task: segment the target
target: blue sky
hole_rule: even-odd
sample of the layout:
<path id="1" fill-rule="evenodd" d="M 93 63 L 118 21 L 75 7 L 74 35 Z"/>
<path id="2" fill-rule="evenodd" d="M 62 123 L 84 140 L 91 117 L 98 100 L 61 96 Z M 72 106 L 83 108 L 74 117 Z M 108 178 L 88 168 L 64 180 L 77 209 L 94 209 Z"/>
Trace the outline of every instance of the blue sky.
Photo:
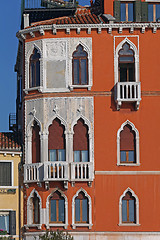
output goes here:
<path id="1" fill-rule="evenodd" d="M 3 1 L 1 0 L 0 11 L 0 27 L 1 31 L 0 38 L 0 56 L 1 54 L 0 61 L 0 108 L 1 112 L 0 116 L 0 132 L 9 130 L 9 113 L 16 113 L 16 74 L 14 71 L 14 66 L 16 62 L 16 58 L 18 45 L 18 41 L 16 37 L 16 32 L 20 29 L 21 15 L 21 0 L 11 0 Z M 90 0 L 79 0 L 79 4 L 84 5 L 90 5 Z"/>

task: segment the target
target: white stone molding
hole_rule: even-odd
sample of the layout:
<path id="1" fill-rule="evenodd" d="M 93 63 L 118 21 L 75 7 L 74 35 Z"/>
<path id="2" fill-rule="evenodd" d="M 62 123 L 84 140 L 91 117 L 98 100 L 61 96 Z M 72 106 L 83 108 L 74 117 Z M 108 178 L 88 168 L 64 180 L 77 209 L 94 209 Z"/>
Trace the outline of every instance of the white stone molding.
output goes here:
<path id="1" fill-rule="evenodd" d="M 72 91 L 74 87 L 75 88 L 88 88 L 88 90 L 90 90 L 92 86 L 93 82 L 92 77 L 92 38 L 70 38 L 69 45 L 69 70 L 69 87 Z M 76 49 L 80 44 L 83 48 L 86 53 L 87 51 L 88 57 L 88 85 L 73 85 L 72 68 L 72 64 L 73 54 L 76 50 Z"/>
<path id="2" fill-rule="evenodd" d="M 72 200 L 72 228 L 75 229 L 77 227 L 89 227 L 87 228 L 91 229 L 93 225 L 92 222 L 92 203 L 91 198 L 88 194 L 87 191 L 82 188 L 80 188 L 73 197 Z M 75 200 L 78 195 L 81 192 L 83 192 L 86 198 L 87 196 L 88 200 L 88 206 L 89 210 L 88 208 L 89 212 L 88 210 L 89 217 L 88 215 L 89 219 L 89 223 L 76 223 L 75 220 Z"/>
<path id="3" fill-rule="evenodd" d="M 25 152 L 25 164 L 31 164 L 32 162 L 32 128 L 35 121 L 40 128 L 40 130 L 39 135 L 41 136 L 42 127 L 41 123 L 36 116 L 33 116 L 33 117 L 30 121 L 26 128 L 25 144 L 26 145 Z M 41 155 L 40 157 L 40 163 L 41 161 Z M 41 149 L 41 144 L 40 147 Z M 41 137 L 40 138 L 41 140 Z"/>
<path id="4" fill-rule="evenodd" d="M 65 194 L 60 189 L 56 188 L 52 191 L 52 193 L 47 197 L 46 204 L 46 220 L 45 224 L 48 230 L 49 228 L 50 227 L 64 227 L 66 230 L 68 226 L 68 200 Z M 65 223 L 50 223 L 49 214 L 49 200 L 53 193 L 56 192 L 57 190 L 60 194 L 62 198 L 63 197 L 65 201 Z"/>
<path id="5" fill-rule="evenodd" d="M 132 189 L 128 187 L 123 193 L 120 197 L 119 202 L 119 226 L 135 226 L 140 225 L 139 222 L 139 200 L 137 196 Z M 122 223 L 122 200 L 125 195 L 128 191 L 130 192 L 135 199 L 136 205 L 135 203 L 136 211 L 136 223 Z"/>
<path id="6" fill-rule="evenodd" d="M 36 89 L 41 91 L 41 86 L 43 86 L 43 54 L 42 45 L 42 41 L 32 41 L 34 42 L 25 43 L 25 87 L 24 91 L 27 92 L 28 92 L 28 91 L 33 89 L 34 90 Z M 29 86 L 29 63 L 30 57 L 32 54 L 34 49 L 38 49 L 37 50 L 40 55 L 40 60 L 39 58 L 40 62 L 40 86 L 31 88 Z M 30 33 L 31 35 L 31 32 Z"/>
<path id="7" fill-rule="evenodd" d="M 123 45 L 126 43 L 128 43 L 130 47 L 131 50 L 133 50 L 135 59 L 135 82 L 139 82 L 139 48 L 138 50 L 134 43 L 127 38 L 127 35 L 124 40 L 120 42 L 116 48 L 115 50 L 114 48 L 114 83 L 116 84 L 118 81 L 118 64 L 119 54 L 119 50 L 122 49 Z"/>
<path id="8" fill-rule="evenodd" d="M 139 166 L 140 164 L 139 149 L 139 133 L 134 124 L 128 120 L 124 122 L 121 126 L 117 133 L 117 165 L 120 166 Z M 123 132 L 123 130 L 126 125 L 132 126 L 131 127 L 132 129 L 135 133 L 136 149 L 136 162 L 134 163 L 124 163 L 120 162 L 120 134 L 122 130 Z"/>
<path id="9" fill-rule="evenodd" d="M 42 217 L 42 201 L 40 196 L 38 192 L 34 189 L 33 189 L 29 196 L 27 200 L 27 223 L 26 227 L 38 227 L 36 228 L 41 229 L 42 224 L 45 224 L 44 220 L 43 222 L 44 219 Z M 36 193 L 36 194 L 39 199 L 39 206 L 40 214 L 39 212 L 40 216 L 40 223 L 38 224 L 33 224 L 33 206 L 32 201 L 31 201 L 34 196 L 34 193 Z"/>

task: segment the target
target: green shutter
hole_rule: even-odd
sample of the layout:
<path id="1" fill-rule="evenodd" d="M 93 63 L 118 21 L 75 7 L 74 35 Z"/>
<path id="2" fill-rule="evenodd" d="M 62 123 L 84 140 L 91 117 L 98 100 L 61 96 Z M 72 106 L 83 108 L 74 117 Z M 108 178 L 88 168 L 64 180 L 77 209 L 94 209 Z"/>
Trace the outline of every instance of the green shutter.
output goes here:
<path id="1" fill-rule="evenodd" d="M 12 235 L 16 235 L 16 211 L 10 211 L 9 214 L 9 234 Z"/>
<path id="2" fill-rule="evenodd" d="M 134 4 L 134 22 L 141 22 L 141 1 L 135 1 Z"/>
<path id="3" fill-rule="evenodd" d="M 120 1 L 114 1 L 114 17 L 116 18 L 116 22 L 120 22 L 121 21 L 120 10 Z"/>
<path id="4" fill-rule="evenodd" d="M 146 2 L 141 2 L 141 22 L 148 22 L 148 3 Z"/>

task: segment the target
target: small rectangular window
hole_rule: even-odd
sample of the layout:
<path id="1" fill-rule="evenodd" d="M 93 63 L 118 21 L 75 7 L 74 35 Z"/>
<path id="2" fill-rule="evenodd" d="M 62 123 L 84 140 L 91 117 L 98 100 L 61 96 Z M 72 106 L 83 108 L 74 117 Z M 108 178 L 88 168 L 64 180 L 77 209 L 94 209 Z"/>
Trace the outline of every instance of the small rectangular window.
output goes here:
<path id="1" fill-rule="evenodd" d="M 133 16 L 134 14 L 133 3 L 121 3 L 121 21 L 124 22 L 133 22 L 134 18 Z"/>
<path id="2" fill-rule="evenodd" d="M 8 234 L 9 232 L 9 212 L 0 212 L 0 229 L 2 229 L 2 230 L 7 232 Z"/>
<path id="3" fill-rule="evenodd" d="M 160 4 L 156 3 L 154 4 L 148 4 L 148 21 L 150 22 L 154 22 L 158 21 L 158 20 L 160 17 Z"/>
<path id="4" fill-rule="evenodd" d="M 11 176 L 11 162 L 0 162 L 0 186 L 10 186 L 12 185 Z"/>
<path id="5" fill-rule="evenodd" d="M 89 159 L 88 154 L 88 150 L 78 150 L 80 151 L 76 150 L 78 151 L 74 151 L 74 162 L 88 162 Z"/>

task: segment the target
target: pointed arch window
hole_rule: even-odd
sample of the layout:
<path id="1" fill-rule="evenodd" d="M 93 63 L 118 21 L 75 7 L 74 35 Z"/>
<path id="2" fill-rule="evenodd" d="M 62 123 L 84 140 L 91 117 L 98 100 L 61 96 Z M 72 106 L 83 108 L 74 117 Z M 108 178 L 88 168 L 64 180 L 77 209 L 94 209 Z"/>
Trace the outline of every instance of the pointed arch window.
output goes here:
<path id="1" fill-rule="evenodd" d="M 60 120 L 56 118 L 52 123 L 52 124 L 49 128 L 48 144 L 49 154 L 49 160 L 52 161 L 65 161 L 66 159 L 66 152 L 65 135 L 64 133 L 65 129 L 63 125 L 61 124 Z"/>
<path id="2" fill-rule="evenodd" d="M 36 193 L 34 193 L 34 195 L 31 199 L 33 207 L 33 214 L 32 218 L 33 220 L 33 224 L 39 224 L 40 222 L 40 203 L 39 198 L 38 198 Z"/>
<path id="3" fill-rule="evenodd" d="M 88 202 L 88 198 L 86 197 L 85 196 L 83 192 L 80 192 L 76 198 L 75 201 L 75 223 L 89 223 L 89 211 Z"/>
<path id="4" fill-rule="evenodd" d="M 81 45 L 78 45 L 75 52 L 73 54 L 72 67 L 73 83 L 71 84 L 76 85 L 88 85 L 88 54 L 83 48 Z"/>
<path id="5" fill-rule="evenodd" d="M 41 86 L 40 85 L 40 54 L 39 54 L 37 49 L 35 48 L 33 51 L 32 55 L 30 57 L 30 67 L 29 65 L 30 71 L 30 80 L 29 84 L 30 88 L 35 87 Z"/>
<path id="6" fill-rule="evenodd" d="M 130 49 L 130 45 L 128 43 L 124 43 L 121 50 L 119 52 L 119 82 L 134 82 L 135 80 L 135 61 L 134 54 L 133 50 Z"/>
<path id="7" fill-rule="evenodd" d="M 79 119 L 74 127 L 73 145 L 74 157 L 74 162 L 89 162 L 89 139 L 88 130 L 88 126 L 85 124 L 84 123 L 83 119 Z"/>
<path id="8" fill-rule="evenodd" d="M 134 197 L 132 195 L 130 191 L 127 191 L 125 195 L 122 200 L 122 223 L 136 223 L 136 201 Z"/>
<path id="9" fill-rule="evenodd" d="M 40 161 L 40 138 L 39 131 L 40 133 L 40 128 L 37 123 L 38 122 L 34 122 L 33 124 L 32 131 L 32 163 L 39 163 Z"/>
<path id="10" fill-rule="evenodd" d="M 50 196 L 49 203 L 49 222 L 52 223 L 65 223 L 65 200 L 60 194 L 57 190 L 56 193 L 55 191 L 51 197 Z"/>

